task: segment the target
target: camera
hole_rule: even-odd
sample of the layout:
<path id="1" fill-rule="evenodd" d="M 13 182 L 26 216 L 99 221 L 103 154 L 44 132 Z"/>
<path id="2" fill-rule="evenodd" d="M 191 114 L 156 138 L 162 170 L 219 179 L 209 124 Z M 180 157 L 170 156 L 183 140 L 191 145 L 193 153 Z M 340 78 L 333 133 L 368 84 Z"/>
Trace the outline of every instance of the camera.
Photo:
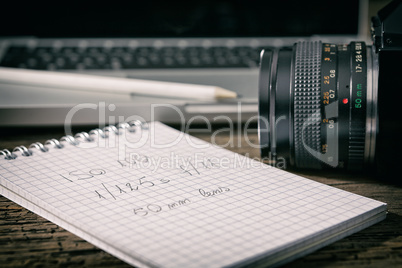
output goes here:
<path id="1" fill-rule="evenodd" d="M 347 44 L 332 44 L 319 41 L 310 41 L 299 42 L 289 47 L 266 49 L 261 52 L 259 83 L 259 123 L 258 130 L 261 152 L 261 157 L 286 163 L 286 167 L 309 169 L 322 169 L 331 168 L 349 170 L 375 170 L 381 172 L 394 170 L 401 164 L 402 144 L 402 123 L 400 117 L 402 96 L 402 1 L 393 1 L 381 10 L 372 20 L 372 45 L 358 40 Z"/>

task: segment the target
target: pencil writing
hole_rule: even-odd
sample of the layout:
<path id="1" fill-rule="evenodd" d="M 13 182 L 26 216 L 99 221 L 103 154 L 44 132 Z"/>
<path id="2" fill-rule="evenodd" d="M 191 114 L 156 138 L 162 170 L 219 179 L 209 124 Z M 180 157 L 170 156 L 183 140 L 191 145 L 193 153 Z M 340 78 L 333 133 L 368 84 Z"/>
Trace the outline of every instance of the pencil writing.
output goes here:
<path id="1" fill-rule="evenodd" d="M 157 204 L 149 204 L 145 206 L 141 207 L 134 208 L 133 211 L 134 215 L 141 216 L 146 216 L 154 214 L 156 214 L 162 211 L 166 211 L 178 208 L 186 205 L 191 203 L 191 201 L 189 198 L 185 198 L 180 200 L 161 205 Z"/>
<path id="2" fill-rule="evenodd" d="M 203 189 L 199 189 L 199 193 L 204 197 L 208 197 L 213 196 L 224 193 L 225 192 L 231 191 L 230 190 L 230 189 L 226 187 L 218 187 L 218 189 L 207 191 Z"/>

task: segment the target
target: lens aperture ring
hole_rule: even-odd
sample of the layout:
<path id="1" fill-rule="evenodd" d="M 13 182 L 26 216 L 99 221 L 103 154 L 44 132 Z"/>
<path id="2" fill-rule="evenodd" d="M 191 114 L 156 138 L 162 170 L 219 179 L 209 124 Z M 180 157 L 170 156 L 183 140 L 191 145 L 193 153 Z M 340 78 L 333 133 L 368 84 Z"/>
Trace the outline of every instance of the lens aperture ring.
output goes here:
<path id="1" fill-rule="evenodd" d="M 295 162 L 296 166 L 304 168 L 318 168 L 322 165 L 317 159 L 317 154 L 321 152 L 321 116 L 320 107 L 321 93 L 320 89 L 321 83 L 321 60 L 322 42 L 299 42 L 295 44 L 295 60 L 294 103 L 294 142 Z"/>
<path id="2" fill-rule="evenodd" d="M 338 75 L 337 66 L 338 58 L 336 45 L 327 43 L 323 44 L 321 68 L 321 114 L 322 118 L 321 131 L 321 143 L 322 143 L 320 160 L 330 166 L 337 167 L 339 163 L 339 158 L 338 125 L 338 92 L 337 88 L 338 82 Z"/>

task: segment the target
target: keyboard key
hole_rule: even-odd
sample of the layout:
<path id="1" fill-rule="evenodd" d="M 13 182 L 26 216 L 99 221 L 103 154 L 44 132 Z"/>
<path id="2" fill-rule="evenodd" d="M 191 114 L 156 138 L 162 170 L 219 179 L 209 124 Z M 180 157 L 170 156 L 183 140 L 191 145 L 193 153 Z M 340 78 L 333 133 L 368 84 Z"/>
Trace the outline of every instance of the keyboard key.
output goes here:
<path id="1" fill-rule="evenodd" d="M 56 65 L 58 69 L 63 69 L 66 63 L 66 60 L 62 57 L 58 57 L 57 59 L 56 57 L 55 63 L 56 61 Z"/>
<path id="2" fill-rule="evenodd" d="M 38 64 L 38 60 L 34 58 L 30 58 L 27 60 L 27 64 L 28 68 L 32 69 L 36 69 Z"/>
<path id="3" fill-rule="evenodd" d="M 46 65 L 46 70 L 53 71 L 57 69 L 56 65 L 54 63 L 50 63 Z"/>
<path id="4" fill-rule="evenodd" d="M 168 66 L 173 66 L 174 62 L 175 62 L 172 57 L 164 57 L 163 61 L 164 65 L 170 67 Z"/>
<path id="5" fill-rule="evenodd" d="M 51 53 L 48 53 L 47 52 L 43 53 L 43 54 L 39 56 L 40 61 L 45 62 L 43 63 L 48 63 L 52 61 L 53 59 L 53 57 Z"/>
<path id="6" fill-rule="evenodd" d="M 116 57 L 115 57 L 111 59 L 111 63 L 112 69 L 117 70 L 121 69 L 122 65 L 120 59 Z"/>
<path id="7" fill-rule="evenodd" d="M 148 62 L 147 58 L 143 57 L 139 57 L 138 59 L 137 57 L 137 64 L 142 67 L 144 67 L 148 66 Z"/>

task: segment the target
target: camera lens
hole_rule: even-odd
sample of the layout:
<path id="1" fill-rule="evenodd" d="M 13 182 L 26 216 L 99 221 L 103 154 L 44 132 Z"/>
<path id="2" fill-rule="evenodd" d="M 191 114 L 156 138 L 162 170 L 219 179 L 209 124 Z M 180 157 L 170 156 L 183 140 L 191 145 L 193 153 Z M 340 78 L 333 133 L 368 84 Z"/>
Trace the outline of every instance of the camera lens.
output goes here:
<path id="1" fill-rule="evenodd" d="M 352 42 L 348 44 L 331 44 L 315 41 L 313 42 L 298 42 L 294 46 L 270 49 L 264 50 L 261 54 L 259 90 L 259 135 L 262 158 L 282 162 L 295 167 L 302 168 L 321 169 L 327 167 L 350 169 L 362 169 L 374 162 L 376 137 L 378 129 L 377 95 L 378 65 L 376 55 L 371 46 L 366 46 L 365 42 Z"/>

